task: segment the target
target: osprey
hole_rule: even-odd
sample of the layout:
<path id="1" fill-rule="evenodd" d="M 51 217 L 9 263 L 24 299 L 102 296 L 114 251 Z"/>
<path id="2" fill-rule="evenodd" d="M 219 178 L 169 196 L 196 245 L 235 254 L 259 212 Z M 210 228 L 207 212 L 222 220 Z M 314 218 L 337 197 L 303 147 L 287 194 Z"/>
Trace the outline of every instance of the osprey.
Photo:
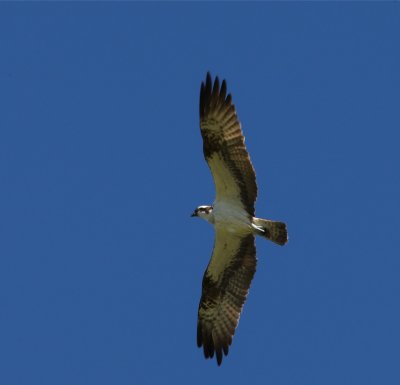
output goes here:
<path id="1" fill-rule="evenodd" d="M 231 96 L 227 91 L 226 81 L 223 80 L 220 88 L 218 76 L 213 83 L 209 72 L 204 85 L 202 81 L 200 93 L 200 125 L 203 142 L 204 155 L 212 174 L 216 190 L 216 197 L 212 206 L 205 205 L 197 207 L 192 216 L 203 218 L 215 227 L 215 241 L 211 259 L 204 274 L 202 285 L 202 293 L 198 310 L 197 339 L 198 348 L 203 346 L 205 358 L 213 358 L 215 353 L 218 365 L 222 362 L 223 353 L 227 356 L 251 282 L 256 270 L 256 258 L 255 235 L 259 235 L 279 245 L 284 245 L 288 239 L 285 223 L 255 217 L 255 203 L 257 195 L 257 188 L 255 172 L 245 146 L 245 141 Z"/>

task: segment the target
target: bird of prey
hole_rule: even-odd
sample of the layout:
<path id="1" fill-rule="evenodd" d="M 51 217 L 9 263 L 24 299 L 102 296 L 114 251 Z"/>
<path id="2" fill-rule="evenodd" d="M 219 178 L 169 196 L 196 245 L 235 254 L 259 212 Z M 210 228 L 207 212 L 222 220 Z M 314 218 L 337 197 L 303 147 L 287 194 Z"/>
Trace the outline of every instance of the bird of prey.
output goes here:
<path id="1" fill-rule="evenodd" d="M 213 205 L 203 205 L 196 208 L 192 216 L 201 218 L 212 224 L 215 230 L 215 240 L 211 259 L 204 274 L 202 285 L 202 292 L 198 311 L 197 338 L 198 347 L 203 346 L 205 358 L 213 358 L 215 354 L 218 365 L 222 363 L 222 357 L 228 353 L 251 282 L 256 270 L 256 258 L 255 235 L 259 235 L 279 245 L 284 245 L 288 239 L 285 223 L 255 217 L 255 203 L 257 195 L 257 187 L 255 173 L 246 148 L 244 138 L 231 96 L 227 91 L 226 81 L 222 80 L 221 87 L 217 76 L 212 83 L 211 75 L 207 73 L 206 82 L 201 84 L 200 97 L 200 127 L 203 140 L 204 155 L 212 174 L 216 190 L 216 196 Z"/>

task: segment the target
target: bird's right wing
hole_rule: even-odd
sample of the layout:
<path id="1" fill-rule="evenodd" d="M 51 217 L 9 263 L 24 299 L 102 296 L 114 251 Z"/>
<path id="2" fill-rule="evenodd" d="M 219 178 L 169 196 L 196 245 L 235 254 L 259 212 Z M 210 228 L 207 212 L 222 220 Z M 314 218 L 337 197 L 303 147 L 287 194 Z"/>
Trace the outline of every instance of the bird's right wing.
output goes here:
<path id="1" fill-rule="evenodd" d="M 203 278 L 202 291 L 198 312 L 197 343 L 199 347 L 203 346 L 205 358 L 212 358 L 215 352 L 218 365 L 222 362 L 223 353 L 227 355 L 235 330 L 237 326 L 243 305 L 247 296 L 252 279 L 256 270 L 256 251 L 254 238 L 252 234 L 241 236 L 229 233 L 220 228 L 216 227 L 216 237 L 212 257 Z"/>

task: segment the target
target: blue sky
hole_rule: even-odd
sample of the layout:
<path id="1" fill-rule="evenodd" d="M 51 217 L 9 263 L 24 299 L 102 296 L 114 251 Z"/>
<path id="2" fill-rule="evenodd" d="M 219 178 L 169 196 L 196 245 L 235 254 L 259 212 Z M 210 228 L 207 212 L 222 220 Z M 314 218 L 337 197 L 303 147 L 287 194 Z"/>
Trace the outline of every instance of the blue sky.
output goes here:
<path id="1" fill-rule="evenodd" d="M 10 385 L 195 384 L 239 383 L 284 385 L 399 384 L 398 360 L 400 339 L 399 278 L 400 116 L 399 3 L 306 3 L 150 3 L 1 3 L 0 8 L 0 239 L 0 383 Z M 203 157 L 198 118 L 198 89 L 208 70 L 226 80 L 235 102 L 258 179 L 257 215 L 288 222 L 290 241 L 283 249 L 258 238 L 258 268 L 230 353 L 221 366 L 206 360 L 196 345 L 196 320 L 203 273 L 212 251 L 213 231 L 209 224 L 189 217 L 196 205 L 212 203 L 215 188 Z"/>

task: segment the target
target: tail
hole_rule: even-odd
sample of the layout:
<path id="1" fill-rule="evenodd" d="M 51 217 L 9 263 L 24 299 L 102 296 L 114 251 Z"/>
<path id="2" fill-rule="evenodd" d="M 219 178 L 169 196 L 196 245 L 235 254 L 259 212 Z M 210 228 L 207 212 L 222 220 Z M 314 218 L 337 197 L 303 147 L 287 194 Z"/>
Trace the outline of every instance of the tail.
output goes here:
<path id="1" fill-rule="evenodd" d="M 253 218 L 253 227 L 258 235 L 262 236 L 281 246 L 288 242 L 288 235 L 286 225 L 285 223 L 258 218 Z"/>

